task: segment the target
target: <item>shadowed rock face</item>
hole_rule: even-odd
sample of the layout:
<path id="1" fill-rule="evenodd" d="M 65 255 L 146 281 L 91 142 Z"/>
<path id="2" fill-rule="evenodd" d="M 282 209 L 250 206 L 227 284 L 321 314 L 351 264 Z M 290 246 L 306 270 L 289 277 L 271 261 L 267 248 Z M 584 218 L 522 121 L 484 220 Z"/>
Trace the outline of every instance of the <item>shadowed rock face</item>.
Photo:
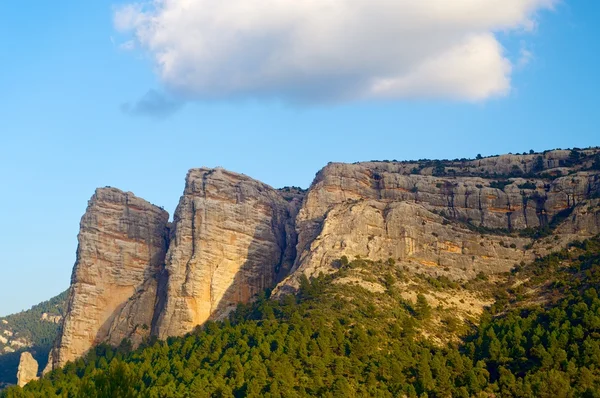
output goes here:
<path id="1" fill-rule="evenodd" d="M 219 319 L 225 316 L 239 303 L 248 302 L 251 297 L 276 283 L 288 274 L 295 257 L 296 236 L 294 226 L 294 221 L 302 196 L 284 198 L 281 193 L 266 185 L 242 175 L 219 169 L 193 169 L 188 173 L 185 191 L 175 213 L 172 239 L 167 258 L 166 271 L 162 277 L 164 285 L 164 301 L 158 311 L 159 315 L 155 332 L 160 338 L 184 334 L 209 319 Z"/>
<path id="2" fill-rule="evenodd" d="M 149 336 L 156 297 L 157 282 L 155 277 L 163 265 L 168 243 L 168 213 L 160 208 L 130 194 L 114 188 L 102 188 L 96 190 L 81 221 L 76 263 L 73 270 L 67 309 L 60 336 L 50 356 L 47 370 L 60 366 L 83 355 L 95 344 L 106 341 L 117 345 L 123 338 L 128 338 L 138 344 L 143 337 Z"/>

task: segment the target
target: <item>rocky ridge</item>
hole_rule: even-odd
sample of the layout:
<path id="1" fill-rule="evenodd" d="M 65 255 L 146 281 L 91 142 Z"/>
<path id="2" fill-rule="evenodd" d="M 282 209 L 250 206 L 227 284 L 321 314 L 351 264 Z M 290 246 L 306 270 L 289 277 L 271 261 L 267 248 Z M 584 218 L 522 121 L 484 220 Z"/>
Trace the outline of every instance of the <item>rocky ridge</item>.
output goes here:
<path id="1" fill-rule="evenodd" d="M 26 350 L 37 360 L 42 368 L 46 366 L 48 355 L 53 343 L 57 336 L 66 305 L 67 292 L 65 291 L 56 296 L 37 304 L 26 310 L 0 318 L 0 390 L 9 385 L 17 384 L 17 373 L 21 355 Z"/>
<path id="2" fill-rule="evenodd" d="M 112 188 L 98 189 L 83 216 L 67 314 L 48 368 L 60 366 L 86 352 L 93 345 L 103 340 L 116 345 L 125 337 L 136 344 L 151 335 L 161 338 L 184 334 L 210 319 L 223 319 L 239 302 L 247 302 L 263 289 L 275 287 L 275 297 L 296 290 L 299 275 L 315 276 L 336 269 L 340 257 L 388 260 L 413 272 L 445 275 L 452 279 L 469 279 L 476 275 L 507 271 L 515 265 L 560 248 L 575 237 L 586 237 L 600 232 L 600 179 L 598 149 L 571 151 L 550 151 L 543 154 L 509 155 L 472 160 L 400 162 L 331 163 L 319 172 L 308 191 L 293 189 L 277 190 L 246 176 L 221 169 L 191 169 L 187 175 L 185 189 L 170 226 L 166 212 L 132 195 Z"/>
<path id="3" fill-rule="evenodd" d="M 524 250 L 533 242 L 510 232 L 544 228 L 558 218 L 572 215 L 560 228 L 562 233 L 593 235 L 599 231 L 598 213 L 582 211 L 586 204 L 597 207 L 593 200 L 600 192 L 600 178 L 597 170 L 590 171 L 584 161 L 573 167 L 547 168 L 568 162 L 570 151 L 553 151 L 545 155 L 508 155 L 472 161 L 437 163 L 433 166 L 423 167 L 426 163 L 371 162 L 352 164 L 331 163 L 318 173 L 306 196 L 305 202 L 296 220 L 299 232 L 298 255 L 293 271 L 300 271 L 309 276 L 330 269 L 333 260 L 345 255 L 352 259 L 357 255 L 375 260 L 396 259 L 413 269 L 421 266 L 435 272 L 445 272 L 452 278 L 469 278 L 478 273 L 505 272 L 517 262 L 530 260 L 546 250 Z M 538 174 L 531 174 L 536 163 L 541 164 Z M 502 239 L 498 239 L 498 231 L 507 233 Z M 293 274 L 287 285 L 295 286 Z M 586 155 L 593 158 L 596 152 L 590 150 Z"/>

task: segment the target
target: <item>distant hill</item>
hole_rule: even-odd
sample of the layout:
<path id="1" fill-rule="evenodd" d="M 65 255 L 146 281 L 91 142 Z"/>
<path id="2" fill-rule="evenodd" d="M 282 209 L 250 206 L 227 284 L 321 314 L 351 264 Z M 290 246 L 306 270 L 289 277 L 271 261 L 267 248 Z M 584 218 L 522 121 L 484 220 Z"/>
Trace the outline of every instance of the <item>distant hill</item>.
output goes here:
<path id="1" fill-rule="evenodd" d="M 21 352 L 25 350 L 30 351 L 38 362 L 43 366 L 47 361 L 49 351 L 58 333 L 61 319 L 64 314 L 67 295 L 68 290 L 56 296 L 33 306 L 28 310 L 0 318 L 0 387 L 4 384 L 16 384 L 16 372 Z"/>

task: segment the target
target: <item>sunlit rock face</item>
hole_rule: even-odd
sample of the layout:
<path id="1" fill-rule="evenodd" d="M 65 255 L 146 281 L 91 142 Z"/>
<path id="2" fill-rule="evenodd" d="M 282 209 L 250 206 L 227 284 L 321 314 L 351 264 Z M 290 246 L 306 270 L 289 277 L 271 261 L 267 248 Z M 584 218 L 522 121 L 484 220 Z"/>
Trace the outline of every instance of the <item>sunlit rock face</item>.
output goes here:
<path id="1" fill-rule="evenodd" d="M 131 339 L 136 344 L 149 335 L 153 317 L 157 287 L 156 276 L 163 266 L 168 244 L 168 213 L 130 193 L 113 188 L 102 188 L 97 190 L 89 202 L 86 212 L 81 219 L 76 262 L 73 270 L 67 309 L 60 336 L 51 354 L 47 370 L 58 367 L 85 354 L 95 344 L 106 341 L 116 345 L 124 338 Z"/>
<path id="2" fill-rule="evenodd" d="M 253 296 L 274 284 L 289 272 L 295 257 L 296 234 L 294 226 L 295 217 L 303 196 L 292 192 L 286 194 L 248 177 L 220 169 L 193 169 L 187 175 L 185 191 L 175 212 L 171 244 L 167 257 L 165 273 L 161 276 L 163 301 L 160 307 L 155 333 L 161 338 L 184 334 L 209 319 L 222 319 L 239 303 L 248 302 Z"/>
<path id="3" fill-rule="evenodd" d="M 600 192 L 600 177 L 598 171 L 591 171 L 586 163 L 567 168 L 570 151 L 557 150 L 533 155 L 506 155 L 470 161 L 443 162 L 440 170 L 434 165 L 423 167 L 428 162 L 370 162 L 351 164 L 331 163 L 319 172 L 309 190 L 296 220 L 298 235 L 297 255 L 292 275 L 276 288 L 276 296 L 293 291 L 298 285 L 299 274 L 313 276 L 336 269 L 334 261 L 344 255 L 350 258 L 358 256 L 375 260 L 386 260 L 390 258 L 415 271 L 446 275 L 455 279 L 472 277 L 480 272 L 488 273 L 508 271 L 516 262 L 533 260 L 536 256 L 557 249 L 577 236 L 589 236 L 600 232 L 600 214 L 587 208 L 597 208 L 597 197 Z M 531 239 L 498 235 L 504 232 L 547 226 L 565 214 L 569 214 L 556 230 L 558 237 L 552 245 L 531 244 Z M 551 173 L 547 178 L 523 178 L 534 171 Z M 587 155 L 595 155 L 596 149 L 581 152 Z"/>
<path id="4" fill-rule="evenodd" d="M 29 352 L 23 352 L 20 357 L 20 361 L 18 366 L 17 379 L 17 385 L 21 387 L 25 386 L 30 381 L 38 379 L 37 375 L 38 371 L 38 363 Z"/>
<path id="5" fill-rule="evenodd" d="M 81 221 L 77 257 L 61 333 L 50 356 L 47 371 L 85 354 L 92 347 L 101 341 L 116 345 L 126 338 L 136 345 L 152 335 L 162 339 L 182 335 L 209 320 L 223 319 L 240 303 L 247 303 L 266 289 L 273 289 L 275 299 L 297 290 L 302 274 L 309 277 L 336 270 L 342 256 L 383 261 L 407 271 L 463 279 L 510 270 L 516 264 L 529 261 L 565 246 L 568 242 L 600 233 L 600 173 L 594 165 L 597 148 L 579 151 L 583 161 L 572 162 L 572 151 L 549 151 L 542 154 L 498 156 L 474 160 L 399 162 L 331 163 L 318 172 L 308 192 L 293 187 L 278 190 L 246 176 L 221 169 L 190 169 L 172 224 L 164 210 L 130 194 L 110 187 L 96 190 Z M 551 227 L 552 235 L 538 241 L 515 232 Z"/>

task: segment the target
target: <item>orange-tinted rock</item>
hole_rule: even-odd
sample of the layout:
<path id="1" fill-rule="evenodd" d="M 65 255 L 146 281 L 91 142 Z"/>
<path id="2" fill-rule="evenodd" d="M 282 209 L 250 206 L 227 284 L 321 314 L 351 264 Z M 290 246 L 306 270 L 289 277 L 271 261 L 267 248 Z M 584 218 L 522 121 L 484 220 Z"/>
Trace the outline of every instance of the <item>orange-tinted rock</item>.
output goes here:
<path id="1" fill-rule="evenodd" d="M 156 298 L 157 285 L 156 276 L 163 266 L 168 243 L 168 213 L 136 196 L 113 188 L 102 188 L 96 190 L 81 221 L 76 263 L 73 270 L 66 314 L 58 341 L 51 353 L 47 370 L 60 366 L 83 355 L 95 344 L 106 341 L 117 345 L 123 338 L 131 339 L 134 344 L 149 336 Z"/>
<path id="2" fill-rule="evenodd" d="M 279 280 L 286 276 L 294 261 L 296 240 L 294 220 L 303 196 L 283 193 L 246 176 L 221 169 L 193 169 L 187 175 L 185 191 L 175 212 L 171 245 L 167 256 L 163 295 L 164 301 L 161 306 L 155 332 L 160 338 L 184 334 L 209 319 L 219 319 L 225 316 L 239 303 L 248 302 L 253 296 L 274 285 Z"/>
<path id="3" fill-rule="evenodd" d="M 77 254 L 68 305 L 60 337 L 50 357 L 48 369 L 78 358 L 100 341 L 118 345 L 124 337 L 137 344 L 150 335 L 163 338 L 185 334 L 210 319 L 224 319 L 238 303 L 246 303 L 265 289 L 275 287 L 276 296 L 296 291 L 299 274 L 313 276 L 334 270 L 339 257 L 394 260 L 395 266 L 416 272 L 467 280 L 479 273 L 505 272 L 516 264 L 559 249 L 572 240 L 600 233 L 600 173 L 590 169 L 597 150 L 580 151 L 587 160 L 568 168 L 571 152 L 559 150 L 530 155 L 507 155 L 470 161 L 434 162 L 369 162 L 353 164 L 331 163 L 319 172 L 307 193 L 293 188 L 278 190 L 246 176 L 221 169 L 191 169 L 187 175 L 185 189 L 170 226 L 166 212 L 131 194 L 111 188 L 97 189 L 82 220 Z M 555 236 L 537 243 L 510 231 L 543 227 L 550 224 L 555 228 Z"/>
<path id="4" fill-rule="evenodd" d="M 38 363 L 29 352 L 23 352 L 20 357 L 20 361 L 18 366 L 17 379 L 17 384 L 21 387 L 25 386 L 28 383 L 33 380 L 37 380 L 38 367 Z"/>

